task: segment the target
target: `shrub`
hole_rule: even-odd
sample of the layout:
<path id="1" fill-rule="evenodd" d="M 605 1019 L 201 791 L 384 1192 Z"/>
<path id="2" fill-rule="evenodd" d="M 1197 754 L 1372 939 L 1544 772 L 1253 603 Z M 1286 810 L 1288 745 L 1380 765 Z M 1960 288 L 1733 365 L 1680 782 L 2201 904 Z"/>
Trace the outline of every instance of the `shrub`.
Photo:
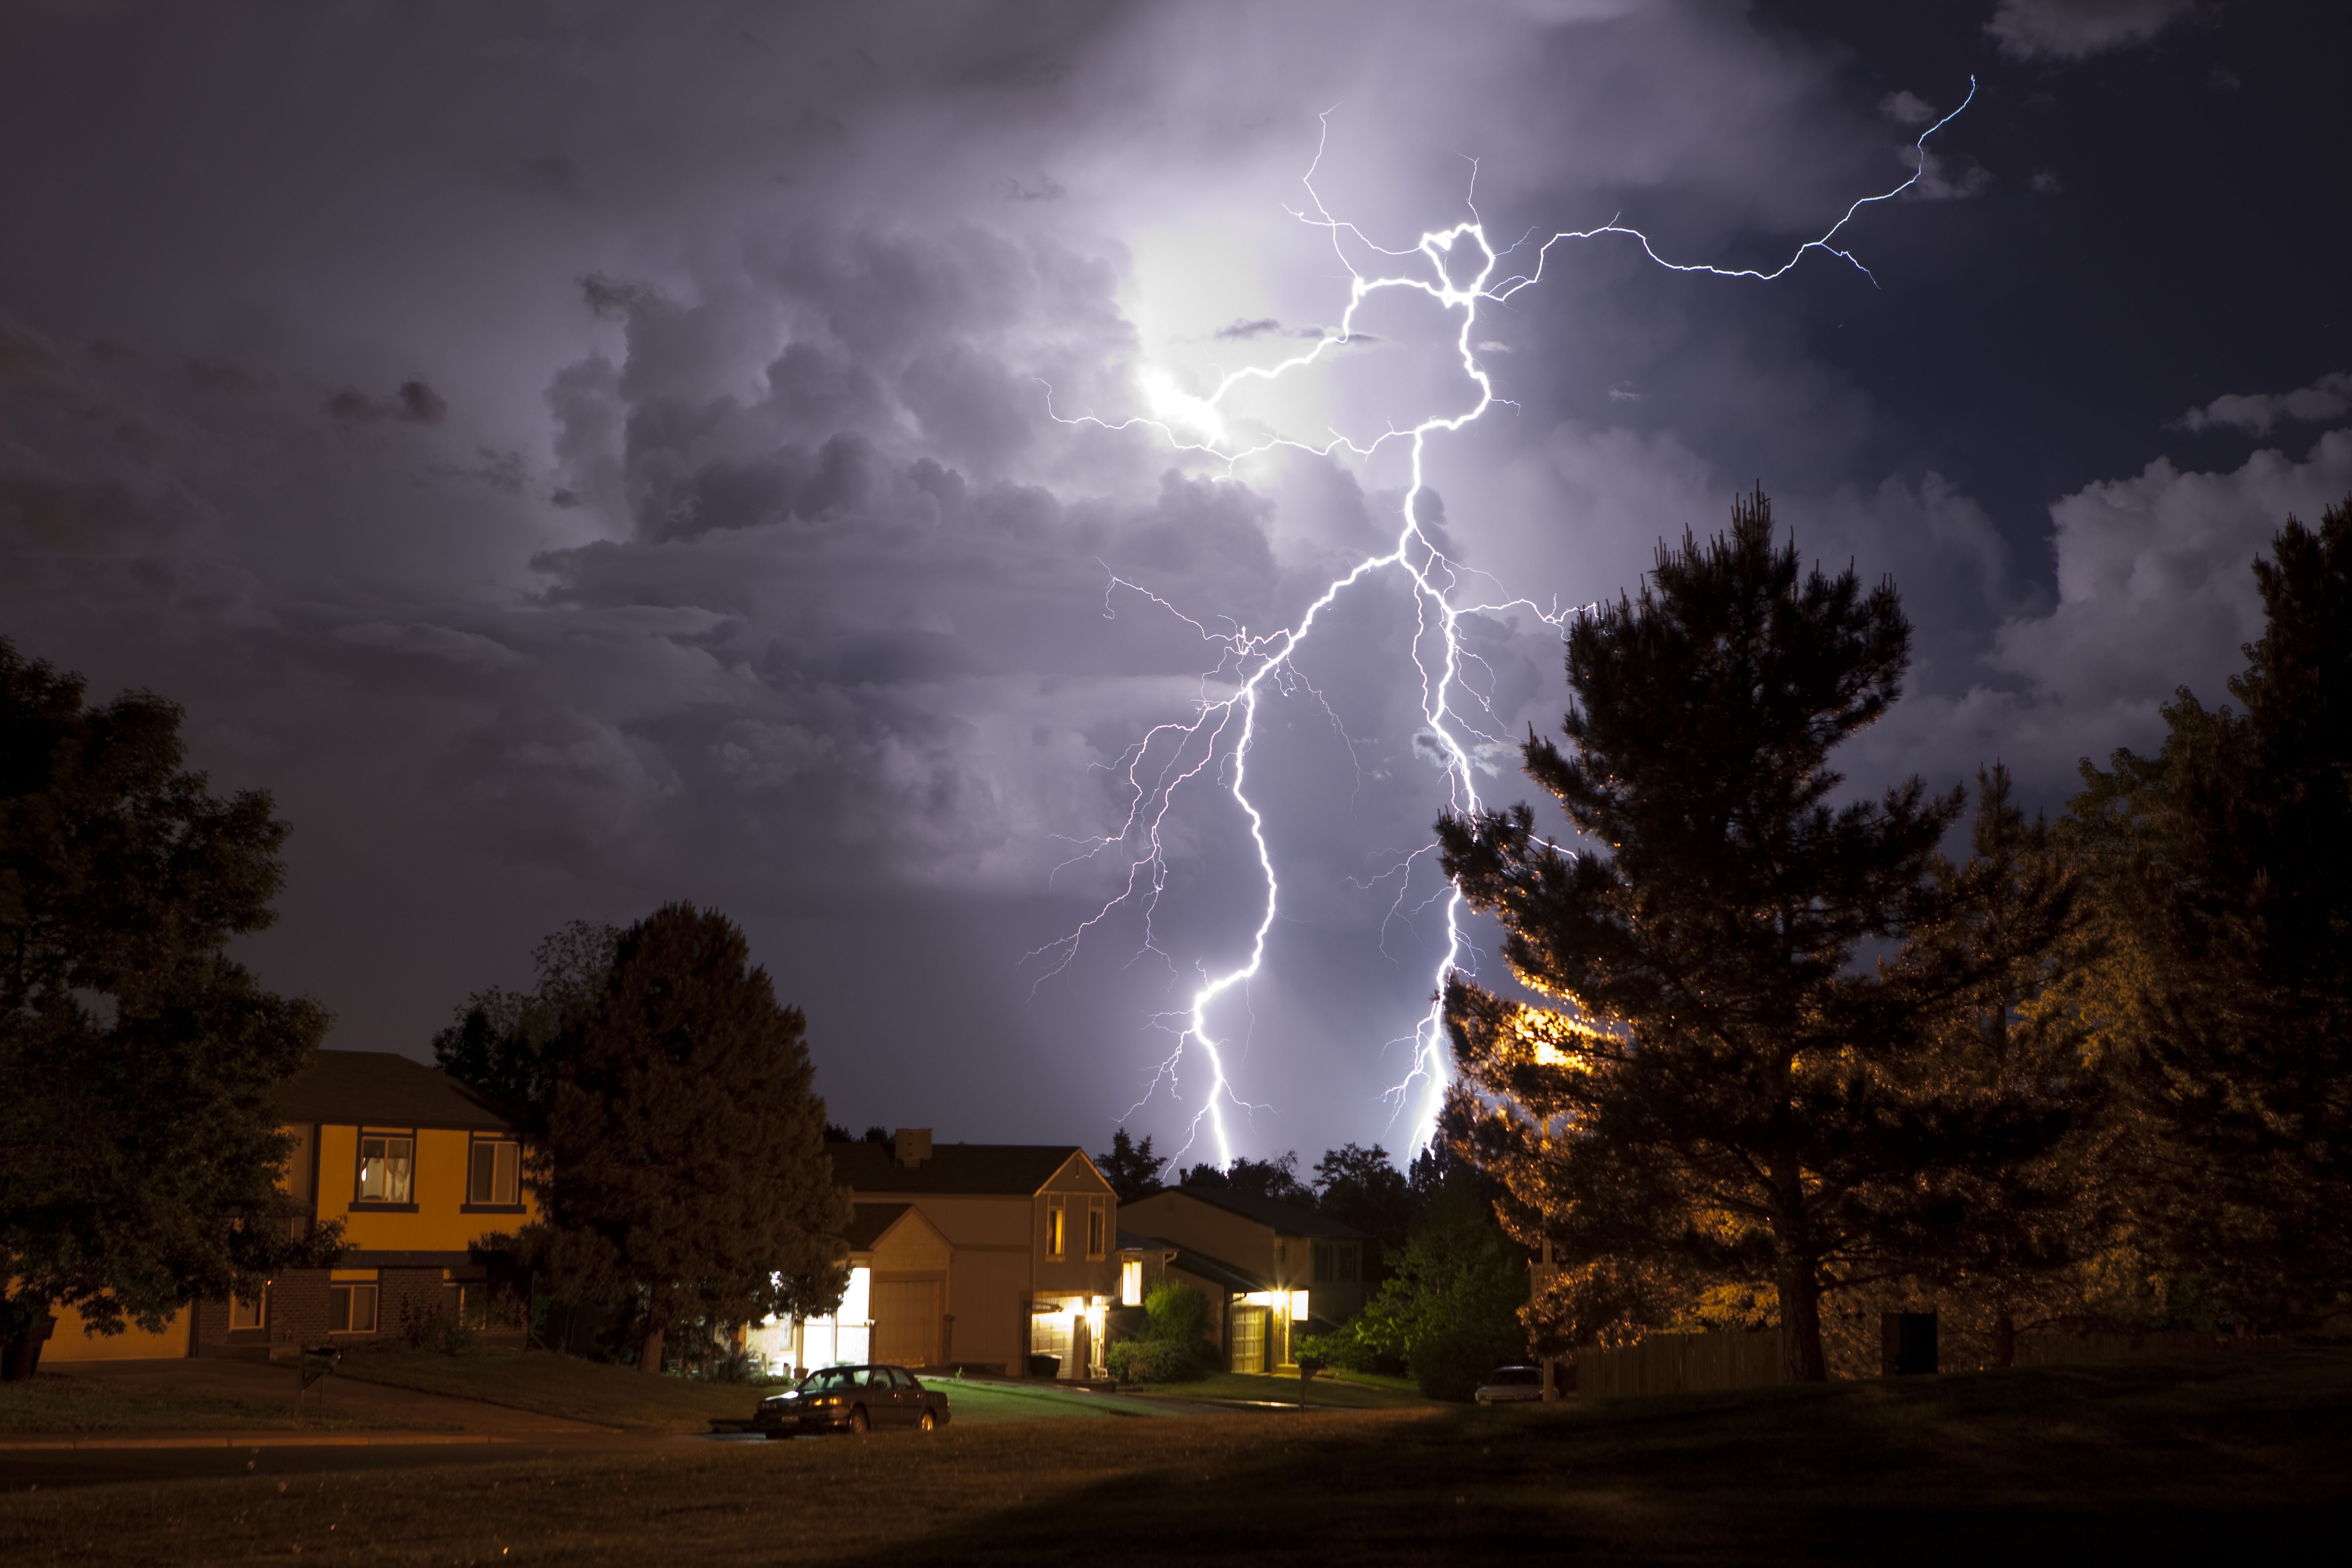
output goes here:
<path id="1" fill-rule="evenodd" d="M 1203 1359 L 1197 1342 L 1190 1344 L 1165 1339 L 1144 1339 L 1114 1342 L 1106 1352 L 1106 1362 L 1114 1379 L 1119 1383 L 1135 1384 L 1190 1381 L 1203 1375 Z"/>
<path id="2" fill-rule="evenodd" d="M 1164 1281 L 1150 1292 L 1144 1304 L 1145 1324 L 1141 1337 L 1148 1341 L 1170 1342 L 1189 1346 L 1196 1344 L 1205 1338 L 1209 1307 L 1204 1298 L 1192 1288 L 1173 1281 Z"/>
<path id="3" fill-rule="evenodd" d="M 1477 1327 L 1448 1325 L 1427 1335 L 1408 1352 L 1407 1363 L 1420 1394 L 1430 1398 L 1466 1403 L 1495 1367 L 1524 1361 L 1526 1354 L 1525 1340 Z"/>
<path id="4" fill-rule="evenodd" d="M 477 1330 L 437 1303 L 428 1304 L 413 1298 L 403 1304 L 398 1332 L 401 1341 L 412 1349 L 438 1352 L 452 1356 L 468 1353 L 478 1347 L 479 1336 Z"/>

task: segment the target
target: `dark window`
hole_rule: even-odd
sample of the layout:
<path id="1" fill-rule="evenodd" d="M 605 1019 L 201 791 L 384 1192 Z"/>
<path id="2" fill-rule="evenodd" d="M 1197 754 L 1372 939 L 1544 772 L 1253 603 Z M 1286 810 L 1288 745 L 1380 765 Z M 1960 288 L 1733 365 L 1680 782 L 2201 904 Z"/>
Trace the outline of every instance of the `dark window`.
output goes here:
<path id="1" fill-rule="evenodd" d="M 1087 1222 L 1087 1254 L 1090 1258 L 1100 1258 L 1105 1253 L 1106 1211 L 1098 1199 L 1090 1203 Z"/>
<path id="2" fill-rule="evenodd" d="M 339 1284 L 331 1285 L 329 1321 L 329 1331 L 338 1333 L 373 1333 L 377 1328 L 378 1286 L 369 1283 Z"/>
<path id="3" fill-rule="evenodd" d="M 472 1143 L 467 1203 L 478 1205 L 509 1206 L 520 1204 L 520 1144 L 511 1139 L 477 1138 Z"/>
<path id="4" fill-rule="evenodd" d="M 1312 1260 L 1312 1280 L 1316 1283 L 1329 1282 L 1334 1277 L 1334 1247 L 1328 1243 L 1317 1243 L 1313 1245 Z"/>
<path id="5" fill-rule="evenodd" d="M 1343 1282 L 1353 1282 L 1359 1278 L 1358 1268 L 1359 1253 L 1356 1244 L 1340 1244 L 1335 1246 L 1336 1279 Z"/>

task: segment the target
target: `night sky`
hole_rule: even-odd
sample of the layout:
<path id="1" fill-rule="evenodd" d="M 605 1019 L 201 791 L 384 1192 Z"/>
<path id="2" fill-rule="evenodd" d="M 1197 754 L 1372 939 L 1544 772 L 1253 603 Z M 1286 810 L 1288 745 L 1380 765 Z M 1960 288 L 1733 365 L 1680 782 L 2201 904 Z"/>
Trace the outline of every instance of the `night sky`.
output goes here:
<path id="1" fill-rule="evenodd" d="M 1182 1145 L 1204 1087 L 1197 1053 L 1154 1083 L 1198 974 L 1244 956 L 1265 895 L 1239 807 L 1207 781 L 1171 813 L 1159 906 L 1113 910 L 1057 973 L 1047 949 L 1120 890 L 1126 857 L 1063 864 L 1121 822 L 1120 755 L 1202 695 L 1205 627 L 1275 628 L 1394 535 L 1404 467 L 1283 453 L 1228 466 L 1062 416 L 1134 416 L 1155 376 L 1192 394 L 1337 324 L 1349 281 L 1326 234 L 1291 217 L 1329 110 L 1318 188 L 1333 212 L 1397 248 L 1476 209 L 1496 243 L 1623 218 L 1674 259 L 1770 268 L 1861 196 L 1900 183 L 1921 123 L 1979 89 L 1909 195 L 1867 210 L 1842 237 L 1877 279 L 1817 254 L 1772 284 L 1663 271 L 1622 237 L 1556 247 L 1539 286 L 1481 308 L 1478 353 L 1508 405 L 1429 447 L 1427 526 L 1488 596 L 1572 605 L 1635 586 L 1660 539 L 1723 526 L 1732 495 L 1760 481 L 1809 557 L 1896 579 L 1917 632 L 1910 696 L 1843 759 L 1857 789 L 1916 773 L 1943 788 L 2002 758 L 2034 805 L 2063 806 L 2079 756 L 2153 743 L 2176 686 L 2214 701 L 2260 620 L 2247 564 L 2281 521 L 2352 493 L 2352 196 L 2341 93 L 2352 14 L 2327 0 L 1934 0 L 1811 4 L 734 5 L 0 5 L 0 630 L 27 654 L 184 703 L 193 760 L 220 787 L 266 786 L 293 826 L 279 923 L 239 950 L 268 983 L 330 1006 L 337 1046 L 417 1054 L 469 990 L 527 984 L 535 941 L 570 918 L 626 921 L 678 897 L 733 914 L 809 1031 L 835 1121 L 934 1126 L 942 1140 L 1108 1142 L 1114 1121 Z M 1262 710 L 1249 773 L 1283 892 L 1260 974 L 1223 1010 L 1238 1153 L 1412 1137 L 1390 1100 L 1442 948 L 1444 884 L 1421 847 L 1445 797 L 1409 661 L 1414 610 L 1392 573 L 1349 591 Z M 1428 302 L 1368 307 L 1359 342 L 1258 411 L 1303 435 L 1371 434 L 1458 404 L 1450 320 Z M 1496 738 L 1554 725 L 1567 700 L 1555 631 L 1525 612 L 1465 622 Z M 1507 745 L 1480 748 L 1482 795 L 1506 804 L 1528 792 Z"/>

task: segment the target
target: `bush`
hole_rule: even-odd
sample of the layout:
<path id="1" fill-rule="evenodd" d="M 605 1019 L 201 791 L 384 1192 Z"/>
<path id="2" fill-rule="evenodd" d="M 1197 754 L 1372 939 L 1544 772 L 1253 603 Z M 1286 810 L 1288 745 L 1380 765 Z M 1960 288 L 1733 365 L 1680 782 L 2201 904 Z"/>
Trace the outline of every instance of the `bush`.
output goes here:
<path id="1" fill-rule="evenodd" d="M 1170 1342 L 1188 1346 L 1199 1344 L 1205 1337 L 1208 1317 L 1208 1302 L 1197 1290 L 1174 1281 L 1164 1281 L 1150 1292 L 1144 1304 L 1145 1324 L 1141 1338 L 1148 1341 Z"/>
<path id="2" fill-rule="evenodd" d="M 1105 1359 L 1114 1381 L 1126 1384 L 1167 1383 L 1195 1380 L 1204 1374 L 1204 1358 L 1198 1343 L 1188 1344 L 1171 1340 L 1145 1339 L 1116 1342 L 1108 1347 Z"/>
<path id="3" fill-rule="evenodd" d="M 1495 1367 L 1524 1362 L 1527 1353 L 1524 1339 L 1474 1328 L 1447 1325 L 1427 1335 L 1408 1352 L 1408 1365 L 1419 1392 L 1425 1397 L 1466 1403 Z"/>
<path id="4" fill-rule="evenodd" d="M 428 1305 L 413 1298 L 403 1304 L 397 1335 L 411 1349 L 437 1352 L 453 1356 L 466 1354 L 478 1348 L 479 1337 L 477 1330 L 437 1303 Z"/>

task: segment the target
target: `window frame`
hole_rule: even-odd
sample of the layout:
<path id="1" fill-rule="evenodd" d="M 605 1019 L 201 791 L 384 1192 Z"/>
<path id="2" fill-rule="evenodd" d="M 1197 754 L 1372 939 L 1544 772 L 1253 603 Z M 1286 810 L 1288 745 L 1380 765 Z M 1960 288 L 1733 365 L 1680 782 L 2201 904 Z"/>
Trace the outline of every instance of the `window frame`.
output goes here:
<path id="1" fill-rule="evenodd" d="M 520 1138 L 511 1132 L 477 1132 L 469 1138 L 467 1158 L 465 1195 L 459 1212 L 520 1214 L 524 1212 L 521 1182 Z M 512 1149 L 514 1163 L 514 1196 L 511 1201 L 478 1200 L 474 1194 L 475 1163 L 484 1147 Z M 492 1190 L 495 1194 L 497 1178 L 493 1153 Z"/>
<path id="2" fill-rule="evenodd" d="M 417 1152 L 420 1142 L 417 1128 L 364 1127 L 358 1128 L 355 1138 L 352 1210 L 372 1212 L 417 1212 Z M 404 1141 L 407 1143 L 405 1198 L 372 1198 L 364 1195 L 363 1185 L 367 1163 L 366 1149 L 370 1141 Z M 389 1164 L 389 1153 L 383 1157 Z"/>
<path id="3" fill-rule="evenodd" d="M 381 1287 L 378 1281 L 347 1280 L 331 1281 L 329 1289 L 328 1329 L 330 1335 L 372 1335 L 379 1332 L 381 1315 Z M 368 1309 L 366 1328 L 352 1327 L 362 1291 L 365 1293 Z M 336 1326 L 338 1296 L 342 1301 L 342 1327 Z"/>
<path id="4" fill-rule="evenodd" d="M 232 1333 L 265 1331 L 268 1326 L 268 1287 L 265 1284 L 254 1298 L 248 1299 L 232 1294 L 229 1300 L 228 1331 Z M 239 1320 L 240 1308 L 252 1308 L 253 1321 L 242 1323 Z"/>

